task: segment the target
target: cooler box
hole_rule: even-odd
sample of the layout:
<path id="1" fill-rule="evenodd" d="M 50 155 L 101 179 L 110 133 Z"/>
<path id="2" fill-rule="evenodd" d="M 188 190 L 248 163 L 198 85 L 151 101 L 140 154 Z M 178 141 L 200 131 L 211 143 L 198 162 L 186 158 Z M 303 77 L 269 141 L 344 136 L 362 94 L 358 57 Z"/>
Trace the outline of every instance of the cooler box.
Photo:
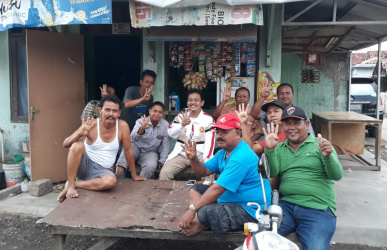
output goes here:
<path id="1" fill-rule="evenodd" d="M 180 109 L 180 100 L 179 96 L 176 93 L 172 92 L 174 93 L 170 93 L 169 98 L 169 111 L 179 111 Z"/>

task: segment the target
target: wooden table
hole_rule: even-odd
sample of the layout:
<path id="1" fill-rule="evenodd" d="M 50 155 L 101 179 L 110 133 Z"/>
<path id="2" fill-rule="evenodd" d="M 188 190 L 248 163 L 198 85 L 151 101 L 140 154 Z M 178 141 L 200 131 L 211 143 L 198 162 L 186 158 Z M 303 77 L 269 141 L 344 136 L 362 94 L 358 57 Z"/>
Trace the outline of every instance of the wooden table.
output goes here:
<path id="1" fill-rule="evenodd" d="M 189 200 L 189 188 L 186 181 L 161 181 L 157 180 L 137 181 L 121 178 L 113 189 L 101 192 L 78 189 L 80 198 L 68 198 L 43 219 L 42 222 L 47 224 L 50 232 L 55 238 L 56 249 L 63 249 L 65 239 L 67 234 L 107 237 L 102 241 L 97 243 L 95 249 L 106 249 L 121 238 L 161 239 L 172 240 L 207 241 L 242 243 L 246 236 L 241 232 L 235 232 L 223 234 L 215 234 L 209 231 L 203 232 L 189 238 L 179 232 L 178 222 L 182 215 L 188 210 Z"/>
<path id="2" fill-rule="evenodd" d="M 363 154 L 365 141 L 365 125 L 372 125 L 376 127 L 375 144 L 375 157 L 376 161 L 375 165 L 366 166 L 366 169 L 380 171 L 381 165 L 381 141 L 382 121 L 371 117 L 354 112 L 348 111 L 341 112 L 331 111 L 326 111 L 322 112 L 312 112 L 312 117 L 313 127 L 316 133 L 321 133 L 323 137 L 330 141 L 335 147 L 338 154 L 353 155 L 358 156 Z"/>

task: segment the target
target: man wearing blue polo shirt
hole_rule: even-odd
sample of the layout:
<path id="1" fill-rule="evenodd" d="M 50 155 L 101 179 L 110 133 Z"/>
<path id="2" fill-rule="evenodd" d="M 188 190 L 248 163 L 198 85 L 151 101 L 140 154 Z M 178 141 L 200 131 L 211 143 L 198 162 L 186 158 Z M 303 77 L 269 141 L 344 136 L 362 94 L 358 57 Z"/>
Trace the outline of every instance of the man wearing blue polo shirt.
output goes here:
<path id="1" fill-rule="evenodd" d="M 242 140 L 242 134 L 240 121 L 237 115 L 233 113 L 228 113 L 219 117 L 215 125 L 216 133 L 216 141 L 221 150 L 217 152 L 215 156 L 205 163 L 199 161 L 196 155 L 196 143 L 188 141 L 183 147 L 194 171 L 200 176 L 207 176 L 216 173 L 220 175 L 217 181 L 213 185 L 209 186 L 201 184 L 195 185 L 190 191 L 190 203 L 188 211 L 181 218 L 179 224 L 182 233 L 188 236 L 192 236 L 204 230 L 210 229 L 215 233 L 223 233 L 229 231 L 243 231 L 244 223 L 249 222 L 256 222 L 255 215 L 257 208 L 247 206 L 247 202 L 255 202 L 261 205 L 263 211 L 263 198 L 261 185 L 259 175 L 257 171 L 258 157 L 251 149 L 247 143 Z M 267 197 L 271 197 L 271 190 L 268 178 L 264 179 L 264 183 Z M 271 203 L 269 198 L 268 205 Z"/>

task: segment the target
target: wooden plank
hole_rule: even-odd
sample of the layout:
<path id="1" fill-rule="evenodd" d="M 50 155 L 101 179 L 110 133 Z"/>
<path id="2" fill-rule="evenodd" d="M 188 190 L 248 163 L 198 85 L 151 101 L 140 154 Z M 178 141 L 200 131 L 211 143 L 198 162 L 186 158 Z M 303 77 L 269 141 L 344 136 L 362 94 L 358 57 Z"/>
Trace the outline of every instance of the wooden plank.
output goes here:
<path id="1" fill-rule="evenodd" d="M 349 111 L 347 112 L 329 111 L 326 111 L 322 112 L 311 112 L 315 115 L 318 116 L 322 119 L 324 120 L 328 120 L 334 122 L 344 121 L 348 123 L 366 122 L 369 123 L 381 123 L 381 121 L 375 118 L 361 114 L 354 112 Z"/>
<path id="2" fill-rule="evenodd" d="M 64 250 L 64 248 L 66 236 L 65 234 L 57 234 L 55 235 L 54 236 L 55 246 L 53 247 L 57 250 Z"/>
<path id="3" fill-rule="evenodd" d="M 116 242 L 120 240 L 120 238 L 115 238 L 111 237 L 113 238 L 105 238 L 101 240 L 88 249 L 89 250 L 103 250 L 107 249 L 111 246 L 115 244 Z"/>
<path id="4" fill-rule="evenodd" d="M 156 239 L 175 240 L 179 240 L 202 241 L 223 242 L 242 243 L 246 237 L 242 231 L 238 232 L 230 232 L 222 234 L 215 234 L 210 231 L 204 231 L 194 236 L 189 237 L 189 238 L 185 235 L 178 232 L 166 230 L 143 229 L 133 228 L 96 228 L 74 227 L 63 226 L 57 225 L 59 226 L 50 226 L 49 230 L 51 234 L 64 234 L 79 235 L 90 236 L 124 238 Z"/>
<path id="5" fill-rule="evenodd" d="M 179 231 L 178 222 L 180 218 L 187 210 L 189 202 L 189 191 L 190 187 L 186 185 L 186 181 L 161 181 L 157 180 L 137 181 L 130 179 L 121 178 L 113 189 L 100 192 L 78 189 L 80 197 L 76 198 L 67 199 L 42 220 L 47 224 L 74 227 L 107 228 L 144 228 L 168 230 L 177 232 Z"/>

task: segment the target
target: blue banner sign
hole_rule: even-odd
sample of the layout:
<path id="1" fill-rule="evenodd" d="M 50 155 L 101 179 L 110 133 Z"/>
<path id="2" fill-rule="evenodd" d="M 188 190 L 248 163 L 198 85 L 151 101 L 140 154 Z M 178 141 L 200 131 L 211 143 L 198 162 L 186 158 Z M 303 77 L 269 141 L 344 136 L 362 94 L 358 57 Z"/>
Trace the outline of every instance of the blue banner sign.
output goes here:
<path id="1" fill-rule="evenodd" d="M 112 0 L 0 0 L 0 32 L 14 27 L 38 27 L 60 25 L 83 24 L 112 24 Z"/>

